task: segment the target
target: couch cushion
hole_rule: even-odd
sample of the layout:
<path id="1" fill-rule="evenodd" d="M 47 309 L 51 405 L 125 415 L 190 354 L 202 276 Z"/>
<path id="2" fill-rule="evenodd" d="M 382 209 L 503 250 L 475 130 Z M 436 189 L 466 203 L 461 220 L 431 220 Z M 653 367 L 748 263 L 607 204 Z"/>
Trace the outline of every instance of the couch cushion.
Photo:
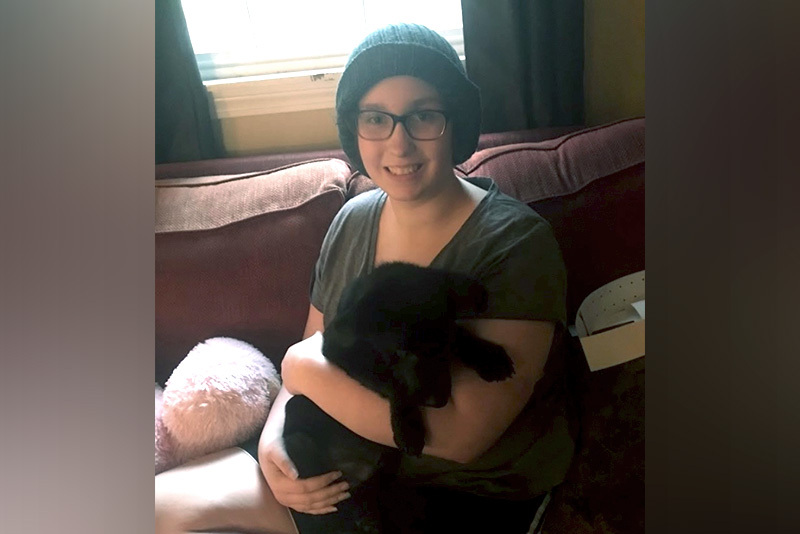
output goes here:
<path id="1" fill-rule="evenodd" d="M 161 180 L 156 181 L 155 267 L 156 319 L 156 380 L 163 382 L 194 345 L 205 339 L 216 336 L 229 336 L 251 343 L 278 364 L 287 347 L 301 337 L 309 305 L 308 292 L 311 273 L 327 228 L 344 201 L 345 182 L 351 171 L 344 162 L 333 159 L 298 164 L 262 173 Z"/>
<path id="2" fill-rule="evenodd" d="M 568 272 L 568 318 L 572 323 L 578 306 L 591 291 L 619 277 L 644 269 L 644 202 L 645 118 L 636 118 L 586 129 L 554 139 L 536 143 L 523 143 L 486 149 L 478 152 L 456 169 L 460 174 L 468 176 L 488 176 L 494 179 L 502 191 L 525 202 L 549 221 L 560 244 Z"/>

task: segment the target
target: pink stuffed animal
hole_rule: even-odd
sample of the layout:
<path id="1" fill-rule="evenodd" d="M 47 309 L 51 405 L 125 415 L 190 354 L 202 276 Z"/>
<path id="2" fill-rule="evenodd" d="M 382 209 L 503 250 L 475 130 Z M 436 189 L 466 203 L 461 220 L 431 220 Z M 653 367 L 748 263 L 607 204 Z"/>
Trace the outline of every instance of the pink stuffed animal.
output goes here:
<path id="1" fill-rule="evenodd" d="M 174 370 L 162 391 L 158 384 L 155 385 L 155 470 L 156 474 L 203 455 L 233 446 L 252 437 L 262 429 L 273 401 L 280 387 L 280 377 L 273 364 L 256 348 L 242 341 L 231 338 L 218 337 L 209 339 L 195 346 Z"/>

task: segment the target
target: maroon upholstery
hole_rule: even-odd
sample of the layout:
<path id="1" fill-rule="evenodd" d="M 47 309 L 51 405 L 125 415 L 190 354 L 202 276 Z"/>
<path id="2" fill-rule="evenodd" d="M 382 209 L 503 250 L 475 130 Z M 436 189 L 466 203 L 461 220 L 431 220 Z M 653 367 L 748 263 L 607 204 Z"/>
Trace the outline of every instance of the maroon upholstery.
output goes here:
<path id="1" fill-rule="evenodd" d="M 238 174 L 252 172 L 261 172 L 275 169 L 302 162 L 321 159 L 330 159 L 334 158 L 346 161 L 346 157 L 341 149 L 333 149 L 329 150 L 309 151 L 297 153 L 269 154 L 264 155 L 248 156 L 160 164 L 156 166 L 156 179 L 181 178 L 228 174 Z"/>
<path id="2" fill-rule="evenodd" d="M 300 338 L 308 311 L 308 292 L 311 272 L 328 225 L 344 201 L 344 183 L 351 170 L 342 161 L 328 160 L 289 167 L 272 172 L 211 180 L 195 179 L 157 183 L 157 218 L 155 244 L 156 264 L 156 380 L 163 382 L 194 345 L 209 337 L 228 336 L 247 341 L 261 350 L 277 364 L 288 346 Z"/>

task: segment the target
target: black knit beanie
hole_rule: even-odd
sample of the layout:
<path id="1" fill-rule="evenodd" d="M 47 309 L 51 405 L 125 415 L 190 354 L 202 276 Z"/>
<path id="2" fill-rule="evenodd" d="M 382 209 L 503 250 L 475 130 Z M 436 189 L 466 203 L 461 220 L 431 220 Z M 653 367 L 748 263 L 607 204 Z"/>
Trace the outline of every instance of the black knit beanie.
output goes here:
<path id="1" fill-rule="evenodd" d="M 336 101 L 337 126 L 341 146 L 353 165 L 363 174 L 367 174 L 359 153 L 354 123 L 359 101 L 372 87 L 385 78 L 402 75 L 417 77 L 429 83 L 437 89 L 449 114 L 453 137 L 453 165 L 461 163 L 470 157 L 476 148 L 480 131 L 481 110 L 479 88 L 467 78 L 465 70 L 454 48 L 440 35 L 424 26 L 416 24 L 394 24 L 379 29 L 368 35 L 353 51 L 349 57 L 337 88 Z"/>

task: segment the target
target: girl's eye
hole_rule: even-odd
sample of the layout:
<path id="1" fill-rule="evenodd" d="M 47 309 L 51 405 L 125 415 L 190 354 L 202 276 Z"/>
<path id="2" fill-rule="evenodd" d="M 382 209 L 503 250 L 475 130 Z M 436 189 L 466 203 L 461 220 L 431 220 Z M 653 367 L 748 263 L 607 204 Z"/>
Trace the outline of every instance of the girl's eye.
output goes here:
<path id="1" fill-rule="evenodd" d="M 436 120 L 436 113 L 428 111 L 421 111 L 415 113 L 416 119 L 420 122 L 431 122 Z"/>
<path id="2" fill-rule="evenodd" d="M 385 123 L 387 119 L 383 114 L 377 113 L 370 113 L 366 114 L 362 114 L 361 120 L 365 123 L 371 125 L 381 125 Z"/>

